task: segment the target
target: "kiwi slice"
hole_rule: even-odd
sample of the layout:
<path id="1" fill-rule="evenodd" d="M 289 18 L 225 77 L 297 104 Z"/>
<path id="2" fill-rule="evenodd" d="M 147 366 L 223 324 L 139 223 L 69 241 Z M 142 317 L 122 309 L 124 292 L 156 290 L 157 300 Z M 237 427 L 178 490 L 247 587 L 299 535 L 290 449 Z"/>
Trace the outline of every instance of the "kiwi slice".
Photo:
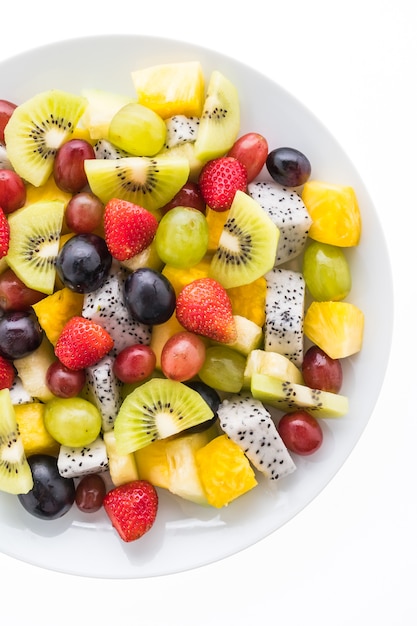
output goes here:
<path id="1" fill-rule="evenodd" d="M 233 83 L 220 72 L 216 70 L 211 74 L 207 89 L 207 93 L 198 129 L 195 145 L 195 155 L 198 160 L 207 161 L 225 154 L 233 145 L 238 135 L 240 127 L 240 106 L 238 92 Z"/>
<path id="2" fill-rule="evenodd" d="M 51 294 L 54 289 L 56 272 L 55 265 L 57 256 L 59 251 L 60 237 L 64 214 L 65 202 L 58 201 L 41 201 L 25 206 L 9 215 L 10 239 L 9 250 L 6 260 L 8 265 L 23 282 L 28 287 L 46 294 Z"/>
<path id="3" fill-rule="evenodd" d="M 112 198 L 119 198 L 135 203 L 154 213 L 172 199 L 188 179 L 190 169 L 189 160 L 181 156 L 160 156 L 150 157 L 132 156 L 118 159 L 89 159 L 84 162 L 85 171 L 91 191 L 105 204 Z"/>
<path id="4" fill-rule="evenodd" d="M 209 272 L 211 277 L 219 281 L 226 289 L 246 285 L 267 273 L 274 266 L 279 237 L 279 230 L 259 204 L 245 192 L 237 191 L 221 233 L 217 249 L 214 254 L 211 262 Z"/>
<path id="5" fill-rule="evenodd" d="M 55 155 L 59 147 L 70 138 L 87 105 L 87 99 L 76 95 L 58 90 L 50 90 L 38 94 L 18 106 L 14 111 L 5 130 L 5 139 L 8 157 L 14 169 L 23 179 L 37 187 L 44 184 L 52 172 Z"/>
<path id="6" fill-rule="evenodd" d="M 33 488 L 33 481 L 31 469 L 27 461 L 22 441 L 17 424 L 13 405 L 11 399 L 9 389 L 4 389 L 0 391 L 0 490 L 13 494 L 22 494 L 27 493 Z"/>
<path id="7" fill-rule="evenodd" d="M 117 448 L 119 454 L 129 454 L 157 440 L 166 438 L 179 433 L 186 429 L 213 418 L 213 411 L 198 392 L 182 383 L 168 379 L 155 378 L 148 381 L 133 390 L 123 402 L 116 419 L 114 428 Z"/>

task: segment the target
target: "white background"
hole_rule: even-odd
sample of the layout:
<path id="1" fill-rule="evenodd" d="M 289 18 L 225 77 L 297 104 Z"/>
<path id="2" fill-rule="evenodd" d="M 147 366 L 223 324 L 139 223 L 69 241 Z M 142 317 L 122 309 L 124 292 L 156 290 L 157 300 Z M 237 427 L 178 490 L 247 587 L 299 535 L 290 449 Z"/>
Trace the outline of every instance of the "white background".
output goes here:
<path id="1" fill-rule="evenodd" d="M 417 581 L 417 418 L 414 398 L 416 358 L 415 320 L 416 260 L 417 104 L 415 87 L 417 71 L 417 23 L 412 0 L 351 0 L 347 1 L 315 0 L 238 2 L 213 0 L 203 3 L 176 0 L 152 2 L 85 2 L 53 3 L 40 0 L 31 3 L 7 2 L 2 9 L 1 59 L 41 44 L 81 35 L 116 33 L 147 34 L 172 37 L 214 48 L 261 70 L 306 104 L 328 127 L 357 166 L 380 215 L 390 252 L 394 278 L 396 315 L 391 357 L 382 394 L 361 440 L 341 470 L 316 500 L 283 528 L 254 546 L 221 562 L 180 575 L 138 580 L 92 580 L 43 571 L 0 554 L 1 623 L 13 618 L 15 624 L 111 624 L 125 621 L 146 625 L 239 625 L 267 623 L 301 625 L 341 626 L 367 624 L 412 626 L 417 623 L 416 585 Z M 385 275 L 374 276 L 379 288 L 384 290 Z"/>

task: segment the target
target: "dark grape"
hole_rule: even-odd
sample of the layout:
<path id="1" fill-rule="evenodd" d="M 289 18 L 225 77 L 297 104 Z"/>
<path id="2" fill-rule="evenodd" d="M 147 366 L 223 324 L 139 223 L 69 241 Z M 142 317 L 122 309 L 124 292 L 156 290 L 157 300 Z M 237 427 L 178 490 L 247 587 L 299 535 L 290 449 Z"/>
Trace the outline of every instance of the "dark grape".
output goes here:
<path id="1" fill-rule="evenodd" d="M 76 488 L 75 498 L 75 502 L 77 506 L 82 512 L 91 513 L 98 511 L 101 507 L 106 493 L 106 487 L 104 481 L 100 475 L 96 474 L 90 474 L 83 477 L 78 484 Z"/>
<path id="2" fill-rule="evenodd" d="M 314 453 L 320 448 L 323 440 L 323 434 L 322 429 L 317 419 L 304 410 L 300 410 L 285 414 L 278 423 L 278 432 L 288 450 L 300 455 L 306 456 Z"/>
<path id="3" fill-rule="evenodd" d="M 209 428 L 216 422 L 218 417 L 217 412 L 221 402 L 221 398 L 215 389 L 199 380 L 186 381 L 184 384 L 198 392 L 203 399 L 211 408 L 214 414 L 212 418 L 183 431 L 186 434 L 201 432 Z"/>
<path id="4" fill-rule="evenodd" d="M 318 389 L 335 393 L 339 392 L 342 386 L 343 378 L 343 372 L 341 362 L 337 359 L 333 359 L 317 346 L 313 345 L 307 350 L 303 358 L 302 368 L 302 372 L 305 384 L 314 389 Z"/>
<path id="5" fill-rule="evenodd" d="M 176 295 L 173 287 L 166 277 L 159 272 L 150 268 L 141 268 L 131 273 L 126 280 L 124 287 L 125 303 L 133 318 L 144 324 L 150 325 L 161 324 L 168 320 L 174 312 L 176 303 Z"/>
<path id="6" fill-rule="evenodd" d="M 0 206 L 5 214 L 9 214 L 22 207 L 26 200 L 26 188 L 22 178 L 18 174 L 11 170 L 3 169 L 0 172 Z"/>
<path id="7" fill-rule="evenodd" d="M 72 290 L 79 293 L 88 293 L 94 291 L 102 286 L 108 275 L 112 262 L 112 257 L 103 238 L 90 232 L 89 234 L 78 234 L 68 240 L 61 249 L 57 258 L 56 265 L 56 269 L 59 277 L 63 284 Z"/>
<path id="8" fill-rule="evenodd" d="M 95 159 L 94 147 L 86 141 L 81 139 L 73 139 L 63 144 L 58 150 L 54 162 L 53 174 L 57 186 L 64 191 L 71 193 L 76 193 L 82 190 L 88 183 L 84 168 L 84 161 L 87 159 Z"/>
<path id="9" fill-rule="evenodd" d="M 304 184 L 309 179 L 311 172 L 311 165 L 307 157 L 301 152 L 294 148 L 286 147 L 282 147 L 272 150 L 268 155 L 266 161 L 266 167 L 273 180 L 286 187 L 296 187 Z"/>
<path id="10" fill-rule="evenodd" d="M 19 311 L 26 310 L 34 304 L 44 298 L 46 294 L 30 288 L 26 286 L 23 282 L 15 273 L 11 268 L 7 268 L 0 276 L 0 308 L 4 311 Z"/>
<path id="11" fill-rule="evenodd" d="M 56 361 L 50 365 L 46 373 L 46 383 L 51 392 L 57 397 L 66 398 L 70 398 L 78 395 L 83 388 L 86 380 L 86 375 L 84 370 L 71 370 L 59 361 Z"/>
<path id="12" fill-rule="evenodd" d="M 23 507 L 31 514 L 36 517 L 46 520 L 53 520 L 61 517 L 68 512 L 75 500 L 75 486 L 73 478 L 65 478 L 60 475 L 58 470 L 56 458 L 45 454 L 37 454 L 28 457 L 28 462 L 31 468 L 34 484 L 33 488 L 26 494 L 20 494 L 18 498 Z"/>
<path id="13" fill-rule="evenodd" d="M 25 311 L 7 311 L 0 319 L 0 354 L 5 358 L 12 360 L 24 357 L 38 348 L 42 341 L 44 334 L 36 316 L 31 308 Z"/>
<path id="14" fill-rule="evenodd" d="M 80 234 L 83 233 L 90 233 L 96 230 L 102 225 L 104 210 L 104 205 L 99 198 L 92 193 L 87 191 L 81 191 L 73 196 L 67 205 L 65 212 L 65 219 L 67 226 L 72 232 Z"/>

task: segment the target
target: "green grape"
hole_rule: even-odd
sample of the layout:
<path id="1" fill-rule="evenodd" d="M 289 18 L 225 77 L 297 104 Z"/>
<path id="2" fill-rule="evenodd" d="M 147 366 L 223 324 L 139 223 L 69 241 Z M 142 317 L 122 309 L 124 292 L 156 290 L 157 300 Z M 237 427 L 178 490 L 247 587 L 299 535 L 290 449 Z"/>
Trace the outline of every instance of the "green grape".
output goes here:
<path id="1" fill-rule="evenodd" d="M 168 265 L 178 268 L 189 268 L 198 263 L 206 253 L 208 245 L 209 234 L 207 221 L 204 214 L 194 208 L 179 206 L 168 211 L 162 218 L 159 224 L 155 237 L 155 244 L 157 253 L 161 260 Z"/>
<path id="2" fill-rule="evenodd" d="M 91 402 L 79 397 L 72 398 L 55 398 L 47 402 L 45 406 L 44 421 L 45 427 L 52 437 L 58 442 L 63 445 L 74 447 L 80 447 L 88 445 L 96 439 L 100 432 L 101 428 L 101 416 L 97 408 Z"/>
<path id="3" fill-rule="evenodd" d="M 351 287 L 351 276 L 349 264 L 342 248 L 329 244 L 313 241 L 306 249 L 303 261 L 303 275 L 308 289 L 313 298 L 317 301 L 339 301 L 344 299 L 349 294 Z"/>
<path id="4" fill-rule="evenodd" d="M 218 390 L 232 393 L 236 393 L 241 390 L 243 383 L 243 376 L 246 364 L 246 358 L 234 350 L 226 346 L 213 346 L 206 349 L 206 357 L 203 365 L 198 374 L 200 379 L 209 386 Z"/>
<path id="5" fill-rule="evenodd" d="M 160 151 L 164 144 L 166 136 L 166 125 L 163 119 L 156 113 L 150 109 L 136 102 L 132 102 L 122 107 L 113 117 L 109 126 L 108 137 L 109 141 L 121 149 L 134 156 L 152 156 L 156 154 Z"/>

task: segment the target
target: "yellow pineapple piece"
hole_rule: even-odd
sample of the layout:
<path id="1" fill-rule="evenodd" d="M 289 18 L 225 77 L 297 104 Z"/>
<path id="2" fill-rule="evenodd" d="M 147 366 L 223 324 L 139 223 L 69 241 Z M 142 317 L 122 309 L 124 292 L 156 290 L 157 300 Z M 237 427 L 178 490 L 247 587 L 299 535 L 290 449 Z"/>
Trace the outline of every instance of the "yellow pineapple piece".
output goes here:
<path id="1" fill-rule="evenodd" d="M 205 96 L 204 91 L 205 87 L 204 76 L 201 64 L 196 61 L 156 65 L 132 71 L 132 79 L 139 103 L 153 110 L 165 119 L 180 114 L 190 117 L 195 116 L 201 116 Z"/>
<path id="2" fill-rule="evenodd" d="M 38 318 L 38 321 L 52 345 L 55 345 L 63 327 L 73 316 L 81 315 L 84 299 L 84 295 L 72 291 L 65 286 L 32 306 Z"/>
<path id="3" fill-rule="evenodd" d="M 166 452 L 166 439 L 160 439 L 134 452 L 139 477 L 144 480 L 147 480 L 156 487 L 168 489 L 169 481 L 169 467 Z"/>
<path id="4" fill-rule="evenodd" d="M 242 316 L 250 320 L 259 326 L 263 326 L 265 322 L 266 279 L 262 276 L 251 283 L 243 286 L 229 288 L 227 292 L 232 303 L 233 314 Z"/>
<path id="5" fill-rule="evenodd" d="M 47 402 L 55 397 L 46 384 L 46 375 L 49 367 L 56 359 L 53 347 L 45 335 L 41 344 L 36 350 L 23 357 L 14 360 L 14 366 L 26 392 L 33 398 L 43 402 Z"/>
<path id="6" fill-rule="evenodd" d="M 209 504 L 217 508 L 221 508 L 240 496 L 249 491 L 258 484 L 253 470 L 247 458 L 240 447 L 224 434 L 218 436 L 196 452 L 196 459 L 199 475 Z"/>
<path id="7" fill-rule="evenodd" d="M 39 187 L 35 187 L 34 185 L 28 183 L 26 186 L 26 196 L 25 207 L 40 201 L 63 201 L 65 206 L 66 206 L 72 197 L 72 194 L 62 190 L 56 185 L 53 174 L 48 179 L 45 184 Z"/>
<path id="8" fill-rule="evenodd" d="M 58 455 L 60 446 L 58 442 L 53 438 L 46 429 L 44 423 L 44 418 L 45 404 L 38 401 L 14 406 L 15 414 L 25 453 L 27 457 L 36 454 L 49 454 L 54 456 Z"/>
<path id="9" fill-rule="evenodd" d="M 304 321 L 304 332 L 307 338 L 317 345 L 333 359 L 337 359 L 347 357 L 360 351 L 362 347 L 364 328 L 364 314 L 357 306 L 347 302 L 328 301 L 330 302 L 312 302 L 306 313 Z"/>
<path id="10" fill-rule="evenodd" d="M 137 469 L 135 457 L 134 453 L 130 453 L 125 455 L 120 455 L 117 451 L 114 430 L 110 430 L 103 433 L 103 438 L 106 448 L 109 464 L 109 470 L 110 476 L 114 485 L 117 486 L 139 479 L 139 474 Z"/>
<path id="11" fill-rule="evenodd" d="M 221 234 L 229 213 L 229 211 L 222 211 L 224 212 L 215 211 L 207 206 L 206 209 L 206 218 L 209 230 L 208 253 L 213 253 L 217 250 L 220 237 Z"/>
<path id="12" fill-rule="evenodd" d="M 183 287 L 194 280 L 208 276 L 210 267 L 210 259 L 206 257 L 193 267 L 185 269 L 172 267 L 167 265 L 163 268 L 162 273 L 171 283 L 177 295 Z"/>
<path id="13" fill-rule="evenodd" d="M 361 214 L 354 189 L 349 186 L 337 185 L 315 180 L 311 180 L 305 184 L 302 193 L 302 199 L 313 221 L 309 230 L 309 237 L 317 241 L 343 247 L 350 247 L 355 246 L 359 243 L 361 235 Z"/>

